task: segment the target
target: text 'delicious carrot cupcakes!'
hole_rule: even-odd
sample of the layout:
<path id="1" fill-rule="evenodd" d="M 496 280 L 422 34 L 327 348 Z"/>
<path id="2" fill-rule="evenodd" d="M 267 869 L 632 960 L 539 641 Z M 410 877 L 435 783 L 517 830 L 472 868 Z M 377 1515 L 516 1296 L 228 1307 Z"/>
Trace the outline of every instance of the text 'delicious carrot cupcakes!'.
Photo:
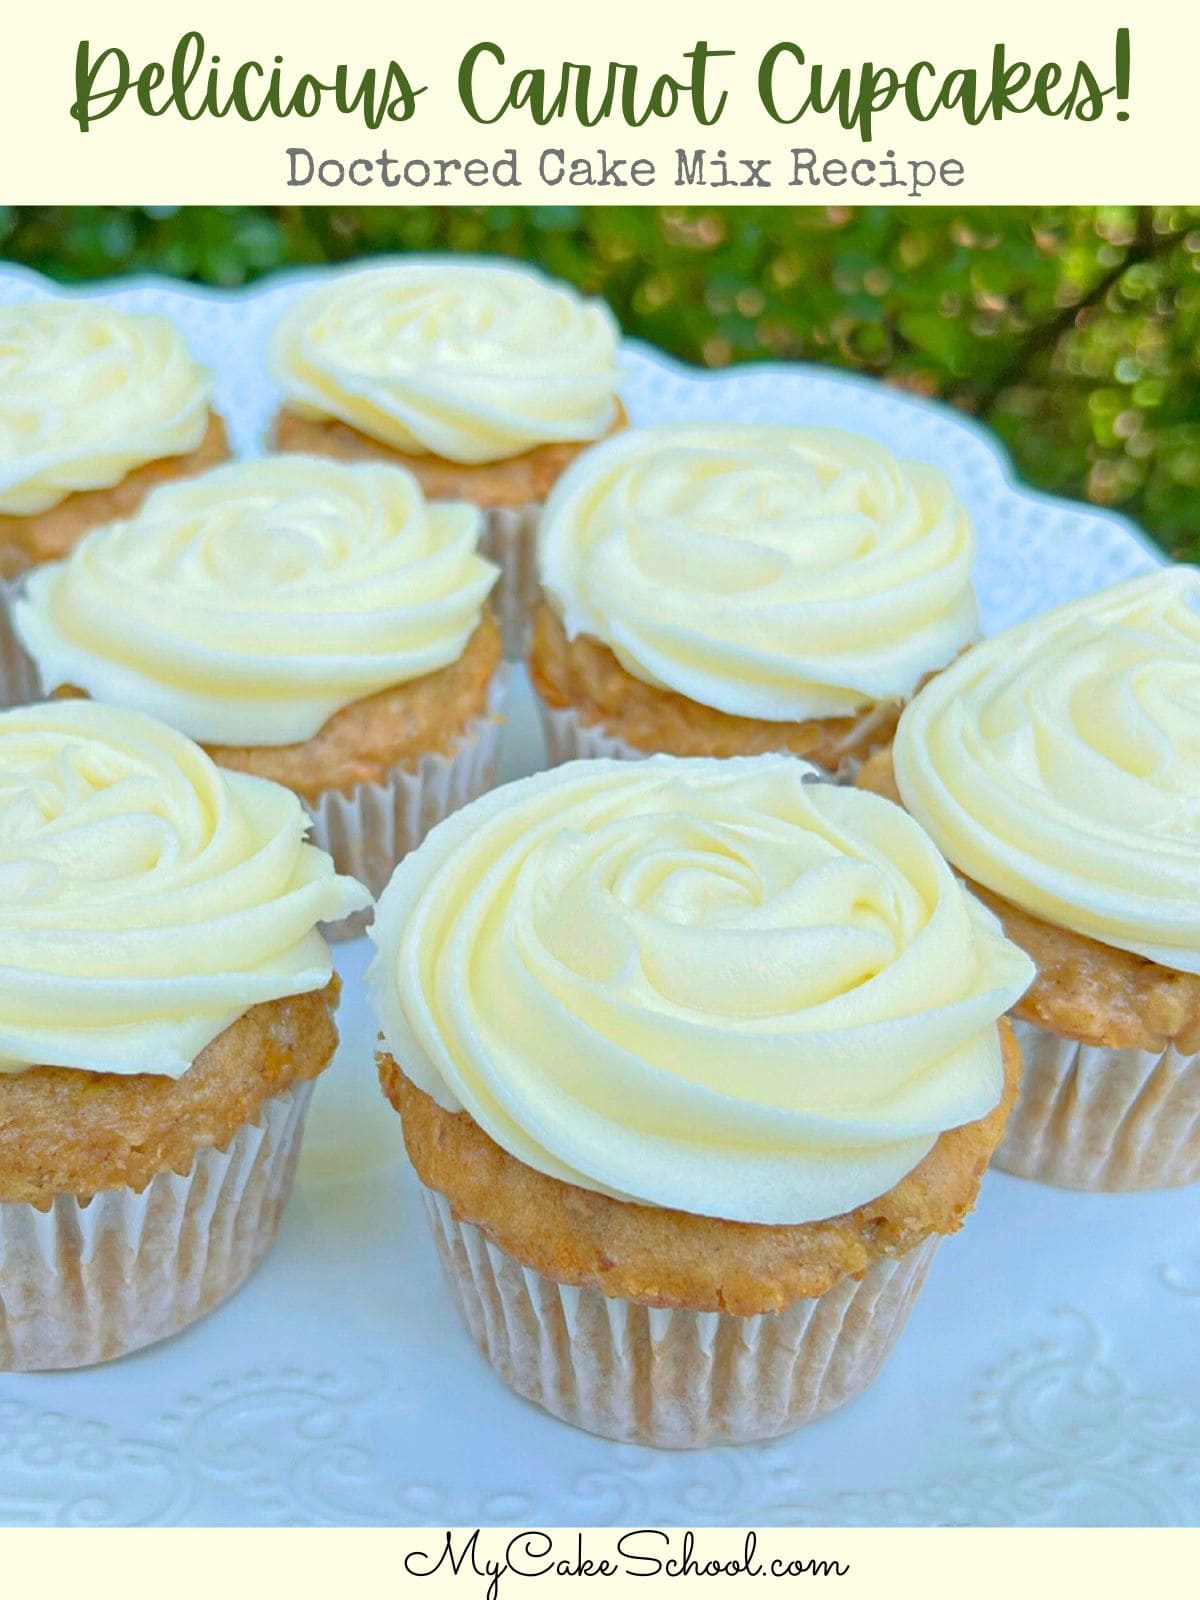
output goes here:
<path id="1" fill-rule="evenodd" d="M 90 527 L 131 514 L 156 484 L 202 471 L 227 454 L 223 424 L 211 408 L 212 385 L 208 373 L 193 360 L 179 332 L 161 316 L 128 315 L 96 301 L 36 300 L 0 307 L 0 577 L 5 595 L 0 627 L 0 703 L 11 704 L 35 697 L 37 685 L 8 625 L 8 600 L 13 584 L 27 570 L 63 556 Z"/>
<path id="2" fill-rule="evenodd" d="M 493 259 L 415 257 L 340 273 L 300 297 L 280 321 L 271 344 L 271 370 L 284 395 L 275 431 L 279 447 L 354 459 L 383 455 L 410 467 L 429 498 L 469 500 L 485 514 L 483 550 L 503 568 L 495 602 L 512 655 L 520 655 L 536 589 L 532 535 L 545 494 L 579 451 L 624 422 L 617 393 L 617 326 L 607 306 L 529 268 Z"/>
<path id="3" fill-rule="evenodd" d="M 904 803 L 1035 960 L 1039 975 L 1013 1014 L 1025 1061 L 1025 1083 L 996 1164 L 1016 1173 L 1069 1187 L 1116 1190 L 1150 1188 L 1200 1180 L 1200 573 L 1181 567 L 1134 580 L 1051 611 L 976 647 L 922 692 L 901 718 L 894 751 L 895 784 Z M 880 757 L 862 774 L 875 788 L 888 785 L 886 761 Z"/>
<path id="4" fill-rule="evenodd" d="M 399 858 L 444 814 L 490 785 L 496 757 L 503 678 L 499 631 L 486 606 L 497 569 L 477 554 L 478 513 L 463 503 L 427 504 L 414 477 L 395 466 L 286 456 L 224 466 L 200 479 L 158 490 L 134 519 L 93 531 L 66 560 L 32 573 L 16 606 L 16 626 L 49 691 L 65 687 L 154 715 L 199 741 L 220 765 L 278 781 L 300 796 L 313 820 L 315 838 L 347 872 L 379 891 Z"/>
<path id="5" fill-rule="evenodd" d="M 660 751 L 683 756 L 725 756 L 787 750 L 837 773 L 889 741 L 900 709 L 925 677 L 943 666 L 977 635 L 978 619 L 971 579 L 974 542 L 970 520 L 940 469 L 897 459 L 876 443 L 847 433 L 780 426 L 685 424 L 636 430 L 594 448 L 562 478 L 546 507 L 539 540 L 539 567 L 545 598 L 537 614 L 529 668 L 543 706 L 552 759 Z"/>
<path id="6" fill-rule="evenodd" d="M 368 899 L 362 886 L 335 875 L 328 856 L 303 842 L 307 820 L 293 794 L 259 779 L 221 772 L 190 740 L 138 714 L 83 701 L 22 707 L 0 715 L 0 1370 L 87 1366 L 164 1338 L 213 1308 L 237 1288 L 270 1247 L 288 1197 L 312 1084 L 334 1054 L 337 983 L 317 923 L 349 913 Z"/>
<path id="7" fill-rule="evenodd" d="M 1018 1054 L 1002 1015 L 1030 980 L 1032 965 L 961 886 L 915 822 L 879 798 L 825 783 L 794 757 L 576 762 L 493 792 L 441 825 L 400 867 L 379 905 L 368 984 L 383 1032 L 382 1084 L 400 1115 L 443 1263 L 470 1332 L 506 1383 L 558 1416 L 600 1434 L 676 1447 L 762 1438 L 792 1429 L 848 1399 L 872 1380 L 899 1332 L 940 1238 L 963 1222 L 1018 1085 Z"/>

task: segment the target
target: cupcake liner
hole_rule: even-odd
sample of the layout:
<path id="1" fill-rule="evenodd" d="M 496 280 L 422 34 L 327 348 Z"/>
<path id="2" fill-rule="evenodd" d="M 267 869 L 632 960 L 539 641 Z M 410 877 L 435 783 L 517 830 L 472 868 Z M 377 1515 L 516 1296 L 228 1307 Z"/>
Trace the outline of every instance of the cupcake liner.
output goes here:
<path id="1" fill-rule="evenodd" d="M 560 709 L 551 707 L 539 696 L 535 696 L 542 725 L 549 766 L 556 766 L 572 760 L 608 758 L 628 760 L 644 759 L 649 753 L 631 745 L 619 737 L 609 734 L 601 725 L 584 723 L 573 706 Z"/>
<path id="2" fill-rule="evenodd" d="M 992 1164 L 1008 1172 L 1065 1188 L 1113 1192 L 1163 1188 L 1200 1181 L 1200 1056 L 1181 1054 L 1172 1046 L 1161 1052 L 1106 1048 L 1084 1044 L 1014 1017 L 1011 1023 L 1021 1047 L 1023 1071 L 1020 1095 Z"/>
<path id="3" fill-rule="evenodd" d="M 87 1201 L 61 1194 L 46 1212 L 23 1202 L 0 1202 L 0 1370 L 33 1371 L 83 1367 L 110 1360 L 165 1339 L 215 1308 L 242 1284 L 266 1254 L 275 1239 L 292 1184 L 314 1082 L 305 1081 L 265 1103 L 256 1122 L 241 1127 L 225 1149 L 200 1149 L 189 1174 L 158 1173 L 141 1193 L 126 1189 L 102 1193 Z"/>
<path id="4" fill-rule="evenodd" d="M 331 854 L 338 871 L 358 878 L 376 898 L 386 886 L 398 861 L 418 844 L 436 823 L 492 787 L 499 751 L 501 720 L 510 672 L 502 665 L 489 686 L 486 713 L 469 725 L 450 754 L 426 753 L 414 767 L 397 766 L 383 782 L 363 782 L 350 791 L 328 790 L 315 801 L 302 801 L 312 821 L 311 841 Z M 369 908 L 335 923 L 321 925 L 324 936 L 335 941 L 356 936 L 368 925 L 374 912 Z"/>
<path id="5" fill-rule="evenodd" d="M 555 708 L 548 705 L 540 696 L 536 696 L 547 752 L 548 765 L 554 766 L 578 759 L 614 758 L 628 760 L 643 759 L 651 753 L 633 746 L 618 736 L 607 732 L 601 725 L 584 723 L 574 707 Z M 861 765 L 861 757 L 844 754 L 833 771 L 821 768 L 836 784 L 851 785 Z M 890 708 L 882 706 L 870 715 L 882 719 L 890 713 Z"/>
<path id="6" fill-rule="evenodd" d="M 795 1301 L 781 1312 L 742 1318 L 725 1313 L 653 1308 L 551 1280 L 506 1255 L 476 1228 L 455 1218 L 445 1196 L 422 1187 L 426 1212 L 463 1320 L 481 1351 L 507 1385 L 562 1420 L 601 1436 L 673 1449 L 767 1439 L 797 1428 L 856 1396 L 873 1380 L 898 1337 L 941 1238 L 934 1234 L 900 1258 L 878 1260 L 859 1281 L 846 1277 L 820 1297 Z"/>
<path id="7" fill-rule="evenodd" d="M 537 568 L 537 530 L 542 508 L 541 503 L 530 503 L 517 508 L 494 508 L 483 511 L 483 526 L 479 543 L 480 552 L 499 566 L 502 571 L 489 600 L 503 631 L 505 655 L 510 660 L 523 660 L 528 643 L 532 619 L 541 591 Z"/>
<path id="8" fill-rule="evenodd" d="M 0 710 L 37 701 L 44 697 L 38 668 L 21 645 L 13 624 L 13 605 L 23 583 L 23 577 L 0 580 Z"/>

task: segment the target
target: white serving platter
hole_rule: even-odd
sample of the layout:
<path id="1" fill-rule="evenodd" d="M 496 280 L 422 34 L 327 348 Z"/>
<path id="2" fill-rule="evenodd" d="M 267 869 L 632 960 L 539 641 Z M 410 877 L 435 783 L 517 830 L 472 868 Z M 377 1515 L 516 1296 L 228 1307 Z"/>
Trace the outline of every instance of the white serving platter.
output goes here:
<path id="1" fill-rule="evenodd" d="M 342 1046 L 317 1095 L 295 1196 L 274 1254 L 232 1303 L 170 1342 L 106 1368 L 64 1375 L 0 1375 L 0 1524 L 758 1524 L 1196 1524 L 1200 1504 L 1200 1189 L 1141 1196 L 1074 1196 L 991 1173 L 967 1229 L 943 1247 L 895 1356 L 867 1395 L 814 1426 L 770 1445 L 675 1454 L 609 1443 L 572 1430 L 508 1393 L 482 1361 L 459 1325 L 427 1234 L 395 1117 L 379 1096 L 373 1070 L 374 1031 L 360 987 L 370 947 L 361 939 L 340 948 Z M 791 420 L 852 428 L 946 468 L 973 513 L 980 540 L 978 578 L 987 630 L 1154 565 L 1158 557 L 1130 522 L 1020 488 L 989 433 L 952 412 L 865 381 L 798 366 L 762 366 L 702 375 L 630 345 L 624 398 L 635 422 L 688 418 Z M 275 399 L 262 362 L 267 331 L 308 273 L 231 294 L 136 278 L 88 289 L 126 307 L 168 313 L 218 375 L 217 398 L 240 454 L 258 451 Z M 505 777 L 539 766 L 542 746 L 526 682 L 519 673 L 503 757 Z M 0 267 L 0 302 L 61 291 L 25 270 Z"/>

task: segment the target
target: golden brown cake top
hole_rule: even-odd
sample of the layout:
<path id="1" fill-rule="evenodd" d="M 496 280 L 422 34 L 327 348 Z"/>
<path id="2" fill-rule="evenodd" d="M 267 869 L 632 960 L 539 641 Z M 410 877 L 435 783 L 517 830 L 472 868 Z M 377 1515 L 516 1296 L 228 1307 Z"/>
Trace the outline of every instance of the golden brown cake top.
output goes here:
<path id="1" fill-rule="evenodd" d="M 0 1078 L 43 1066 L 180 1078 L 209 1042 L 255 1004 L 326 987 L 333 965 L 319 926 L 368 905 L 370 897 L 353 879 L 336 876 L 330 856 L 303 841 L 309 824 L 297 797 L 282 787 L 221 769 L 185 737 L 137 713 L 75 699 L 29 706 L 0 713 Z"/>
<path id="2" fill-rule="evenodd" d="M 151 491 L 165 483 L 204 472 L 229 456 L 223 419 L 211 412 L 204 435 L 194 452 L 153 461 L 134 469 L 110 488 L 74 492 L 41 513 L 13 516 L 0 514 L 0 579 L 10 580 L 43 563 L 62 559 L 90 529 L 133 516 Z"/>
<path id="3" fill-rule="evenodd" d="M 259 747 L 206 746 L 208 752 L 220 766 L 270 779 L 313 801 L 331 789 L 348 792 L 361 783 L 384 783 L 397 768 L 413 769 L 426 753 L 450 754 L 473 722 L 488 715 L 491 687 L 503 657 L 502 631 L 487 610 L 459 659 L 435 672 L 355 702 L 334 714 L 311 739 L 292 745 Z"/>
<path id="4" fill-rule="evenodd" d="M 430 454 L 408 455 L 375 440 L 342 422 L 298 416 L 285 408 L 278 413 L 273 428 L 274 444 L 280 451 L 322 455 L 345 461 L 382 460 L 405 466 L 417 479 L 430 500 L 465 500 L 484 511 L 506 510 L 516 512 L 542 503 L 559 477 L 591 442 L 542 444 L 498 462 L 463 464 Z M 622 430 L 629 421 L 619 399 L 609 434 Z"/>
<path id="5" fill-rule="evenodd" d="M 585 453 L 554 486 L 539 528 L 538 569 L 542 587 L 570 639 L 585 635 L 603 642 L 632 677 L 731 716 L 788 724 L 851 716 L 877 703 L 901 703 L 979 633 L 972 569 L 975 540 L 969 516 L 944 473 L 927 463 L 901 460 L 866 436 L 825 428 L 777 424 L 690 422 L 631 429 Z"/>
<path id="6" fill-rule="evenodd" d="M 473 465 L 503 461 L 549 443 L 590 443 L 611 428 L 616 412 L 618 326 L 608 306 L 526 266 L 491 258 L 414 256 L 331 274 L 295 300 L 281 318 L 270 343 L 270 366 L 289 410 L 303 417 L 341 421 L 397 451 Z"/>
<path id="7" fill-rule="evenodd" d="M 584 634 L 570 640 L 550 606 L 543 601 L 536 610 L 528 664 L 532 683 L 544 703 L 555 709 L 571 708 L 584 726 L 597 726 L 636 749 L 688 757 L 725 757 L 785 751 L 802 756 L 826 771 L 835 772 L 843 763 L 862 758 L 892 738 L 900 710 L 899 705 L 880 704 L 855 715 L 794 723 L 781 723 L 728 715 L 668 690 L 652 687 L 629 674 L 608 647 Z"/>
<path id="8" fill-rule="evenodd" d="M 0 308 L 0 516 L 27 517 L 45 512 L 75 493 L 109 489 L 146 463 L 189 454 L 198 449 L 208 427 L 212 388 L 210 374 L 193 360 L 179 331 L 159 315 L 130 315 L 102 301 L 48 298 L 11 303 Z"/>
<path id="9" fill-rule="evenodd" d="M 479 512 L 462 502 L 428 503 L 414 477 L 398 466 L 288 455 L 228 464 L 197 478 L 156 489 L 133 518 L 91 531 L 65 559 L 30 574 L 14 606 L 15 627 L 49 691 L 71 683 L 99 700 L 154 714 L 206 745 L 287 746 L 311 739 L 337 711 L 395 686 L 429 676 L 459 659 L 477 627 L 498 569 L 478 554 Z"/>
<path id="10" fill-rule="evenodd" d="M 976 646 L 925 687 L 901 716 L 894 745 L 895 777 L 906 807 L 960 872 L 1035 918 L 1171 969 L 1200 976 L 1200 569 L 1172 566 L 1047 611 Z"/>
<path id="11" fill-rule="evenodd" d="M 1009 938 L 1028 953 L 1037 967 L 1037 977 L 1014 1008 L 1014 1015 L 1060 1034 L 1092 1045 L 1160 1052 L 1173 1042 L 1185 1055 L 1200 1051 L 1200 976 L 1171 969 L 1039 918 L 967 879 L 968 886 L 999 918 Z M 858 785 L 902 804 L 889 750 L 880 750 L 860 769 Z"/>
<path id="12" fill-rule="evenodd" d="M 974 1206 L 983 1173 L 1001 1137 L 1020 1082 L 1019 1051 L 1007 1022 L 1000 1022 L 1005 1081 L 1000 1102 L 984 1118 L 941 1134 L 926 1157 L 890 1190 L 842 1215 L 801 1225 L 756 1225 L 626 1202 L 551 1178 L 521 1163 L 490 1139 L 467 1113 L 448 1111 L 413 1084 L 385 1051 L 378 1060 L 384 1091 L 402 1117 L 407 1151 L 422 1182 L 447 1196 L 456 1215 L 477 1227 L 509 1255 L 556 1281 L 597 1288 L 607 1295 L 653 1306 L 721 1311 L 744 1317 L 779 1310 L 796 1299 L 818 1297 L 844 1277 L 861 1277 L 876 1260 L 905 1254 L 932 1234 L 953 1234 Z"/>
<path id="13" fill-rule="evenodd" d="M 198 1151 L 225 1147 L 239 1128 L 256 1120 L 265 1102 L 297 1083 L 317 1076 L 329 1064 L 338 1040 L 333 1018 L 340 985 L 336 976 L 322 989 L 254 1006 L 209 1042 L 182 1076 L 115 1073 L 41 1066 L 16 1075 L 0 1074 L 0 1202 L 21 1201 L 46 1209 L 57 1193 L 82 1197 L 126 1187 L 139 1192 L 161 1171 L 188 1172 Z"/>
<path id="14" fill-rule="evenodd" d="M 369 990 L 390 1051 L 410 1078 L 448 1110 L 462 1109 L 511 1156 L 551 1178 L 623 1200 L 754 1224 L 802 1223 L 839 1215 L 886 1192 L 922 1161 L 945 1130 L 986 1117 L 1002 1096 L 1003 1072 L 996 1023 L 1030 981 L 1033 967 L 958 883 L 920 829 L 895 807 L 855 790 L 813 781 L 813 769 L 790 756 L 685 761 L 662 756 L 639 761 L 576 762 L 501 789 L 448 818 L 398 868 L 377 909 Z"/>

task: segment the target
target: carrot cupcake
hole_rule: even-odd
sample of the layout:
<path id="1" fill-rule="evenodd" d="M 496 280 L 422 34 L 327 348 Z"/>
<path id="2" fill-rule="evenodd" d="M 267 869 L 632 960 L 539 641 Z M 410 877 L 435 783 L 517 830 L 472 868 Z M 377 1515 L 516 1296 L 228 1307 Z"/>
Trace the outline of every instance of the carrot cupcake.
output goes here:
<path id="1" fill-rule="evenodd" d="M 93 531 L 66 560 L 32 573 L 16 606 L 16 627 L 48 690 L 67 688 L 155 715 L 200 742 L 219 765 L 281 782 L 300 796 L 313 821 L 315 838 L 344 870 L 379 891 L 401 855 L 441 816 L 490 785 L 496 757 L 502 682 L 500 633 L 485 604 L 497 570 L 477 554 L 478 512 L 463 503 L 426 504 L 415 478 L 396 466 L 287 456 L 226 465 L 197 480 L 155 491 L 136 518 Z"/>
<path id="2" fill-rule="evenodd" d="M 298 299 L 277 326 L 271 347 L 271 370 L 285 397 L 274 431 L 279 448 L 351 459 L 397 459 L 413 471 L 430 499 L 468 500 L 485 514 L 483 550 L 503 568 L 495 604 L 513 655 L 521 655 L 536 585 L 532 532 L 548 490 L 581 449 L 624 423 L 618 398 L 617 326 L 607 306 L 529 268 L 494 259 L 417 257 L 337 274 Z"/>
<path id="3" fill-rule="evenodd" d="M 203 471 L 227 454 L 223 422 L 211 409 L 211 377 L 193 361 L 180 334 L 161 316 L 128 315 L 97 301 L 38 300 L 0 307 L 0 668 L 0 704 L 17 703 L 36 695 L 37 685 L 8 625 L 8 599 L 15 579 L 43 562 L 60 558 L 93 526 L 132 514 L 155 485 Z"/>
<path id="4" fill-rule="evenodd" d="M 899 461 L 880 445 L 843 432 L 784 426 L 688 424 L 633 430 L 592 450 L 562 478 L 547 504 L 540 533 L 539 566 L 545 598 L 537 613 L 530 662 L 553 761 L 593 755 L 635 756 L 658 751 L 684 756 L 723 756 L 787 750 L 835 773 L 890 740 L 900 708 L 925 676 L 943 666 L 978 634 L 978 616 L 971 580 L 974 540 L 970 520 L 941 471 L 927 464 Z"/>
<path id="5" fill-rule="evenodd" d="M 34 1370 L 92 1365 L 169 1336 L 228 1297 L 255 1267 L 274 1239 L 289 1191 L 313 1083 L 334 1054 L 337 982 L 317 924 L 365 904 L 366 890 L 335 872 L 328 856 L 303 842 L 307 821 L 294 795 L 262 780 L 222 772 L 189 740 L 140 714 L 80 701 L 30 706 L 0 714 L 0 1201 L 0 1370 Z"/>
<path id="6" fill-rule="evenodd" d="M 1200 1180 L 1200 572 L 1177 567 L 1128 582 L 1053 610 L 976 647 L 921 692 L 900 720 L 892 762 L 882 754 L 863 770 L 861 782 L 897 795 L 1037 965 L 1038 976 L 1013 1013 L 1026 1067 L 1021 1097 L 996 1161 L 1005 1170 L 1071 1188 L 1114 1190 L 1155 1188 Z"/>
<path id="7" fill-rule="evenodd" d="M 368 984 L 386 1045 L 379 1059 L 384 1089 L 400 1115 L 443 1263 L 471 1334 L 508 1384 L 559 1417 L 606 1436 L 676 1447 L 764 1438 L 792 1429 L 848 1399 L 872 1380 L 897 1335 L 941 1237 L 962 1225 L 1017 1088 L 1019 1058 L 1003 1014 L 1030 981 L 1032 965 L 958 883 L 920 828 L 898 808 L 853 789 L 813 782 L 809 764 L 781 755 L 718 761 L 658 756 L 644 762 L 578 761 L 495 791 L 440 825 L 400 867 L 378 906 Z"/>

